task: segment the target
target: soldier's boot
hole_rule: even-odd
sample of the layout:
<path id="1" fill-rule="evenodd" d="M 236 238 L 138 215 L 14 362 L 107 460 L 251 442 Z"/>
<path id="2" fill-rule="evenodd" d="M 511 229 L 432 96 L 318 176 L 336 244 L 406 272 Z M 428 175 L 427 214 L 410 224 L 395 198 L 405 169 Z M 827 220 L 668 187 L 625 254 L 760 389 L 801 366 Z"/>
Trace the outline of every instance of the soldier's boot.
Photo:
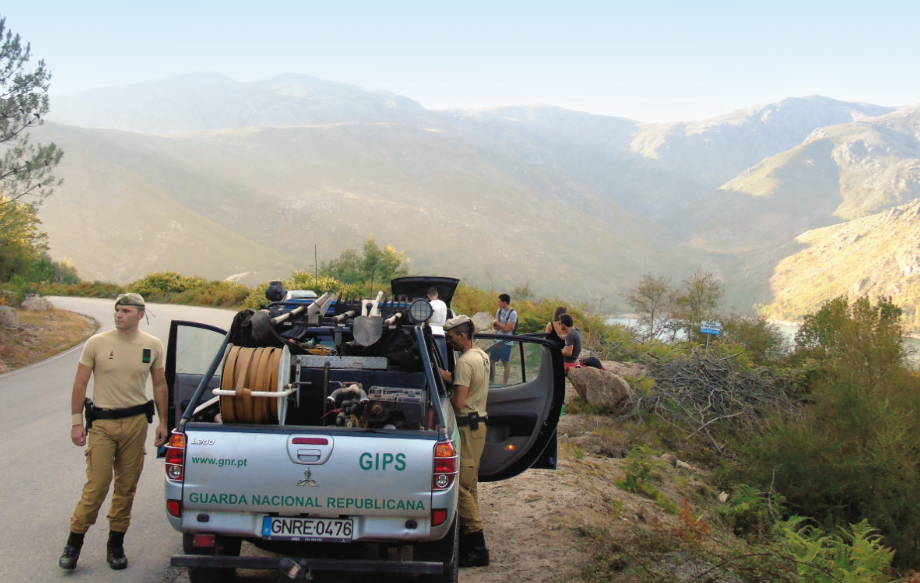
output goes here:
<path id="1" fill-rule="evenodd" d="M 73 570 L 77 565 L 84 539 L 84 534 L 80 534 L 71 532 L 69 536 L 63 552 L 59 560 L 59 567 L 68 570 Z"/>
<path id="2" fill-rule="evenodd" d="M 489 552 L 486 546 L 483 530 L 466 535 L 468 548 L 465 553 L 461 551 L 458 568 L 479 567 L 489 566 L 490 561 Z"/>
<path id="3" fill-rule="evenodd" d="M 125 533 L 114 531 L 109 531 L 109 539 L 107 543 L 107 550 L 106 559 L 110 566 L 114 570 L 120 570 L 125 569 L 128 565 L 128 561 L 125 555 L 123 544 Z"/>

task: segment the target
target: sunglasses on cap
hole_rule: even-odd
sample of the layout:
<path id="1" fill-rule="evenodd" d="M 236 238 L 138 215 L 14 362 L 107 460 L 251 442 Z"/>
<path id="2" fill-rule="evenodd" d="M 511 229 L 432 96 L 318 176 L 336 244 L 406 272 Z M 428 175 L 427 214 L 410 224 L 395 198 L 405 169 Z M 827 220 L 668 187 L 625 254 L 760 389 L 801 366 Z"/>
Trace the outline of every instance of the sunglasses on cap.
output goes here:
<path id="1" fill-rule="evenodd" d="M 115 302 L 115 306 L 122 305 L 126 305 L 144 307 L 145 303 L 144 298 L 140 294 L 134 293 L 124 293 L 118 295 Z"/>

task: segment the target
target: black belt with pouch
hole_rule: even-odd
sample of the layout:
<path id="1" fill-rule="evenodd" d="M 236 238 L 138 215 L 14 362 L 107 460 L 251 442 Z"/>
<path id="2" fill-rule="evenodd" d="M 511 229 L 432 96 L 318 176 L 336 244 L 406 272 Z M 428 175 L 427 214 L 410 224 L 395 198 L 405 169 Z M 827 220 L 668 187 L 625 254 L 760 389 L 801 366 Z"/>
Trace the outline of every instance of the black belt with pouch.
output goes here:
<path id="1" fill-rule="evenodd" d="M 459 416 L 456 418 L 458 427 L 462 427 L 469 426 L 474 431 L 478 430 L 480 422 L 488 424 L 488 416 L 480 416 L 478 413 L 474 412 L 464 416 Z"/>
<path id="2" fill-rule="evenodd" d="M 152 423 L 155 410 L 155 404 L 153 400 L 148 400 L 145 404 L 119 409 L 102 409 L 95 407 L 91 399 L 86 398 L 84 404 L 84 411 L 86 422 L 86 430 L 91 429 L 94 421 L 100 419 L 119 419 L 137 416 L 143 414 L 147 417 L 148 423 Z"/>

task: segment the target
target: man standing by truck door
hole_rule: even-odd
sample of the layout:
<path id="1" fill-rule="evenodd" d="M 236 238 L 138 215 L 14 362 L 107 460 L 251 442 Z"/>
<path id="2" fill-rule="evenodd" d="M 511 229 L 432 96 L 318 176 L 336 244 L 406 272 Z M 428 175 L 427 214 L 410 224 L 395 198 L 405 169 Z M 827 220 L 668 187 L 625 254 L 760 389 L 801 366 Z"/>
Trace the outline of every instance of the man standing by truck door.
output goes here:
<path id="1" fill-rule="evenodd" d="M 70 534 L 58 565 L 64 569 L 75 569 L 85 534 L 95 522 L 114 475 L 115 487 L 108 519 L 110 526 L 106 558 L 112 569 L 119 570 L 128 567 L 123 544 L 129 524 L 134 497 L 144 461 L 147 424 L 152 421 L 154 403 L 146 398 L 147 375 L 152 375 L 156 405 L 160 420 L 156 430 L 156 446 L 164 444 L 168 436 L 166 421 L 168 397 L 165 375 L 165 355 L 161 341 L 155 337 L 139 330 L 139 324 L 145 313 L 145 301 L 138 293 L 121 294 L 115 302 L 115 329 L 95 335 L 86 342 L 79 363 L 72 394 L 72 442 L 78 446 L 86 445 L 87 481 L 70 523 Z M 88 382 L 92 374 L 94 382 L 93 396 L 95 401 L 87 412 L 87 429 L 83 425 L 83 408 Z"/>
<path id="2" fill-rule="evenodd" d="M 434 326 L 443 326 L 447 319 L 447 306 L 439 297 L 438 291 L 436 287 L 431 287 L 426 293 L 433 311 L 432 315 L 428 321 L 429 325 Z"/>
<path id="3" fill-rule="evenodd" d="M 484 524 L 480 516 L 478 497 L 478 473 L 486 436 L 486 405 L 488 396 L 489 356 L 473 343 L 474 324 L 468 316 L 462 315 L 447 321 L 444 326 L 447 343 L 462 354 L 456 362 L 453 374 L 445 370 L 440 371 L 444 380 L 454 386 L 450 399 L 456 415 L 460 436 L 460 468 L 459 477 L 458 526 L 461 530 L 459 567 L 489 566 L 489 552 L 486 546 L 483 530 Z"/>
<path id="4" fill-rule="evenodd" d="M 513 335 L 517 330 L 518 314 L 510 305 L 511 297 L 507 294 L 502 292 L 499 296 L 499 309 L 493 324 L 497 334 L 506 335 Z M 491 351 L 491 366 L 489 380 L 490 384 L 494 382 L 495 372 L 495 362 L 501 362 L 503 367 L 503 384 L 508 386 L 510 375 L 510 362 L 512 346 L 512 342 L 501 342 Z"/>

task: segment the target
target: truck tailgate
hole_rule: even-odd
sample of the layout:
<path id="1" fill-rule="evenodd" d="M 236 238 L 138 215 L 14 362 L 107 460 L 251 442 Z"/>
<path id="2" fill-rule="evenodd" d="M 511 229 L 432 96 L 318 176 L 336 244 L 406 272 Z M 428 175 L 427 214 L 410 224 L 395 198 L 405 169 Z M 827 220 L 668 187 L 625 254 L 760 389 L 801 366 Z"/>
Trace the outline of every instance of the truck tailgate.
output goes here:
<path id="1" fill-rule="evenodd" d="M 260 433 L 256 427 L 245 431 L 190 429 L 187 433 L 183 506 L 189 510 L 255 512 L 286 515 L 335 516 L 426 517 L 431 514 L 433 457 L 437 434 L 422 431 L 410 437 L 403 434 L 310 431 L 302 432 L 272 430 Z"/>

